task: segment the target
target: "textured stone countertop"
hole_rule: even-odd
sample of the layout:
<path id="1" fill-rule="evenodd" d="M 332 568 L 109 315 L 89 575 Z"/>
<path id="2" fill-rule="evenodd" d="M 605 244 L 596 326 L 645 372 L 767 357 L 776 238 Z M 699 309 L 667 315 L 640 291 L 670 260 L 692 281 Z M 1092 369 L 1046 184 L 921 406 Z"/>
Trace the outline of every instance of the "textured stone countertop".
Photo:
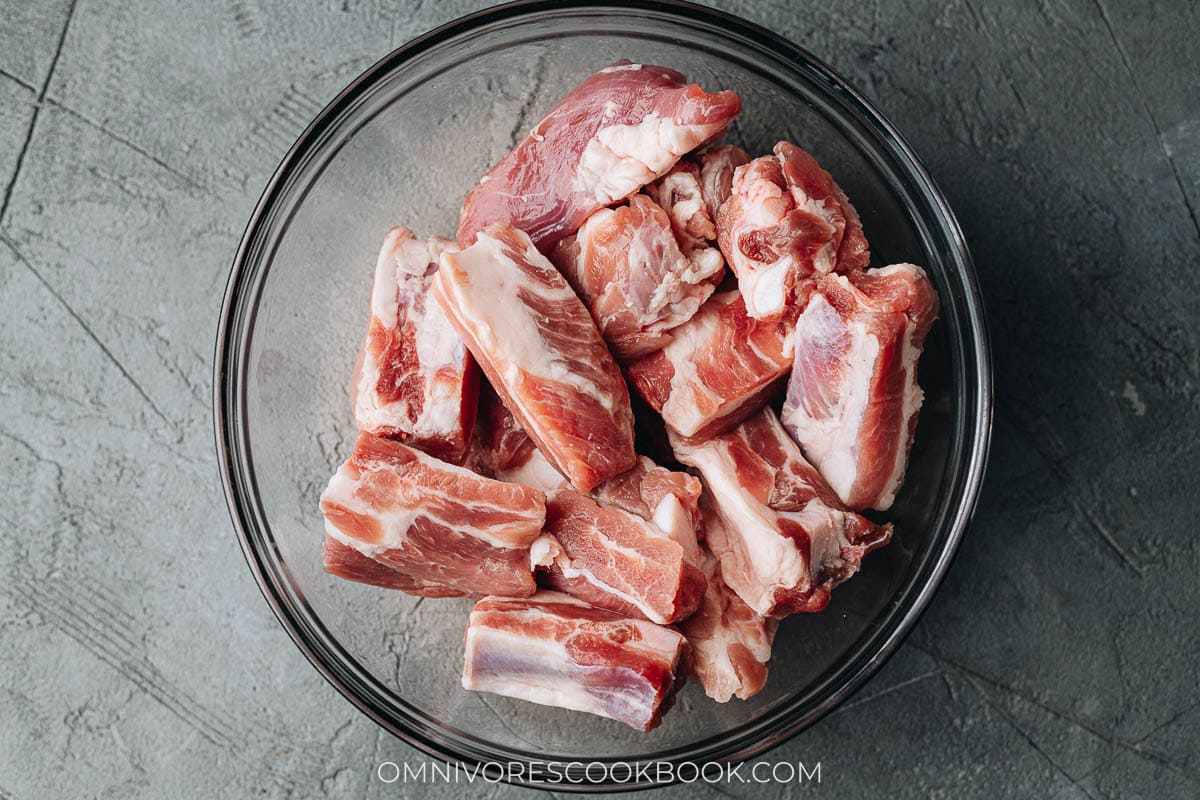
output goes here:
<path id="1" fill-rule="evenodd" d="M 348 81 L 395 45 L 483 4 L 464 2 L 222 0 L 198 5 L 129 0 L 3 0 L 0 27 L 0 452 L 5 540 L 0 565 L 0 797 L 395 797 L 403 792 L 374 778 L 375 764 L 421 756 L 374 726 L 312 669 L 273 617 L 245 565 L 225 509 L 213 453 L 210 397 L 212 345 L 219 303 L 238 238 L 269 172 L 310 117 Z M 902 130 L 948 196 L 972 247 L 992 327 L 997 397 L 991 464 L 975 521 L 939 594 L 905 646 L 849 703 L 771 755 L 823 763 L 823 797 L 1200 797 L 1200 548 L 1200 48 L 1200 4 L 1185 2 L 923 0 L 913 3 L 743 2 L 720 5 L 783 33 L 841 70 Z M 784 796 L 784 787 L 731 785 L 668 788 L 663 796 Z M 536 797 L 532 790 L 487 786 L 488 797 Z M 461 797 L 461 786 L 428 786 L 428 796 Z"/>

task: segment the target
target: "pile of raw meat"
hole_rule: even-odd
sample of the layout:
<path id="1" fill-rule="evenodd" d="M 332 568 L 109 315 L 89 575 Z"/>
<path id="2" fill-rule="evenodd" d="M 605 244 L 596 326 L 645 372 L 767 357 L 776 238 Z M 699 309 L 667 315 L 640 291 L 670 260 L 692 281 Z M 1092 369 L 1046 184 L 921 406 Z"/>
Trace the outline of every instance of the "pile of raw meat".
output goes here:
<path id="1" fill-rule="evenodd" d="M 589 77 L 558 103 L 465 197 L 456 242 L 396 228 L 387 234 L 376 268 L 369 326 L 352 385 L 358 444 L 322 494 L 325 569 L 336 576 L 423 596 L 479 598 L 466 623 L 463 687 L 603 715 L 647 731 L 658 724 L 686 676 L 693 676 L 716 701 L 751 697 L 763 687 L 778 619 L 825 609 L 832 589 L 857 571 L 865 554 L 889 542 L 892 530 L 856 512 L 890 507 L 903 477 L 922 397 L 916 364 L 939 303 L 922 269 L 907 263 L 868 270 L 868 244 L 858 215 L 843 191 L 806 151 L 785 141 L 757 159 L 720 139 L 741 108 L 737 93 L 708 93 L 668 68 L 619 62 Z"/>

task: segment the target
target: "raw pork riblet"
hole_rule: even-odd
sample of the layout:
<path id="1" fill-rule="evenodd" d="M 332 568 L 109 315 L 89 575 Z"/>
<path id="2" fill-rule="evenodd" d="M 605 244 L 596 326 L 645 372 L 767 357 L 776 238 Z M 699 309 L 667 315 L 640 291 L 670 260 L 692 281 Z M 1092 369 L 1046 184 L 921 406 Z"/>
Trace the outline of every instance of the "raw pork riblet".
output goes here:
<path id="1" fill-rule="evenodd" d="M 733 175 L 737 166 L 748 163 L 749 157 L 744 151 L 734 145 L 720 145 L 706 150 L 701 154 L 690 154 L 679 161 L 671 171 L 647 187 L 646 191 L 668 215 L 681 249 L 685 254 L 707 251 L 717 240 L 716 221 L 718 210 L 731 193 Z"/>
<path id="2" fill-rule="evenodd" d="M 776 621 L 758 615 L 724 584 L 716 557 L 696 541 L 701 532 L 720 524 L 719 518 L 711 512 L 702 516 L 698 505 L 703 488 L 699 480 L 686 473 L 669 470 L 642 456 L 637 466 L 597 487 L 591 494 L 601 505 L 615 507 L 648 521 L 681 546 L 685 560 L 705 573 L 706 587 L 697 610 L 677 625 L 692 645 L 692 671 L 710 697 L 725 703 L 733 695 L 746 699 L 757 693 L 765 682 Z M 566 484 L 536 449 L 532 449 L 507 473 L 496 474 L 502 479 L 526 483 L 549 492 Z"/>
<path id="3" fill-rule="evenodd" d="M 637 193 L 626 204 L 614 209 L 600 209 L 589 217 L 573 238 L 563 239 L 555 249 L 552 259 L 586 304 L 606 341 L 619 361 L 628 361 L 662 348 L 670 339 L 670 331 L 692 317 L 714 290 L 723 273 L 723 261 L 717 248 L 699 248 L 685 255 L 680 248 L 666 213 L 651 198 Z"/>
<path id="4" fill-rule="evenodd" d="M 691 475 L 661 467 L 645 456 L 640 456 L 633 468 L 597 486 L 590 492 L 590 496 L 602 505 L 615 507 L 652 523 L 669 537 L 676 540 L 687 549 L 689 540 L 695 537 L 701 526 L 698 503 L 702 490 L 700 482 Z M 493 476 L 500 480 L 527 485 L 548 493 L 569 486 L 566 480 L 531 443 L 526 437 L 527 447 L 513 448 L 519 455 L 507 461 L 502 469 L 497 469 Z M 515 434 L 506 440 L 510 448 L 518 440 Z M 507 428 L 502 420 L 499 425 Z"/>
<path id="5" fill-rule="evenodd" d="M 589 606 L 576 599 L 558 592 L 542 591 L 527 599 L 487 597 L 477 603 L 471 613 L 465 637 L 465 658 L 461 685 L 468 690 L 484 691 L 546 705 L 597 714 L 647 732 L 657 726 L 673 702 L 675 691 L 685 681 L 688 653 L 686 639 L 672 629 Z"/>
<path id="6" fill-rule="evenodd" d="M 328 537 L 370 558 L 421 581 L 441 584 L 472 595 L 499 592 L 513 596 L 529 596 L 535 589 L 530 548 L 541 533 L 545 517 L 545 494 L 529 487 L 495 481 L 438 460 L 399 443 L 360 432 L 353 455 L 338 469 L 320 498 Z"/>
<path id="7" fill-rule="evenodd" d="M 439 237 L 418 240 L 408 228 L 396 227 L 388 232 L 378 258 L 371 301 L 371 318 L 351 387 L 352 401 L 357 428 L 377 435 L 394 438 L 445 460 L 461 464 L 470 439 L 478 388 L 478 373 L 468 351 L 429 291 L 442 252 L 458 250 L 452 241 Z"/>
<path id="8" fill-rule="evenodd" d="M 703 438 L 727 429 L 759 408 L 777 387 L 792 365 L 792 330 L 786 318 L 776 321 L 757 321 L 747 315 L 742 297 L 736 290 L 713 296 L 689 322 L 675 329 L 672 340 L 665 348 L 627 367 L 629 379 L 647 402 L 661 414 L 668 428 L 685 437 Z"/>
<path id="9" fill-rule="evenodd" d="M 653 523 L 658 529 L 684 547 L 685 557 L 696 563 L 691 552 L 702 525 L 698 505 L 702 490 L 701 482 L 691 475 L 661 467 L 645 456 L 640 456 L 638 463 L 634 468 L 602 484 L 592 492 L 592 496 L 603 505 L 615 507 Z"/>
<path id="10" fill-rule="evenodd" d="M 709 508 L 702 514 L 699 504 L 702 492 L 701 481 L 686 473 L 672 471 L 654 464 L 649 458 L 641 457 L 639 466 L 599 487 L 593 494 L 601 503 L 615 506 L 648 520 L 682 546 L 685 560 L 705 574 L 706 587 L 696 611 L 677 624 L 692 647 L 692 671 L 710 697 L 725 703 L 733 694 L 745 700 L 760 691 L 765 682 L 776 621 L 758 615 L 724 584 L 717 558 L 696 539 L 721 522 Z"/>
<path id="11" fill-rule="evenodd" d="M 869 253 L 859 217 L 840 188 L 809 154 L 788 142 L 778 142 L 772 156 L 762 156 L 735 170 L 729 199 L 721 207 L 717 216 L 719 244 L 729 266 L 738 277 L 739 287 L 745 299 L 748 314 L 757 319 L 777 318 L 791 307 L 802 280 L 814 274 L 860 270 L 869 262 Z"/>
<path id="12" fill-rule="evenodd" d="M 668 536 L 688 548 L 690 539 L 694 539 L 702 524 L 698 505 L 702 492 L 701 482 L 688 473 L 674 471 L 658 465 L 648 457 L 639 455 L 633 468 L 595 487 L 589 495 L 602 505 L 615 507 L 653 523 Z M 479 461 L 497 465 L 491 476 L 503 481 L 528 485 L 547 493 L 569 486 L 568 482 L 546 459 L 527 437 L 511 414 L 501 403 L 493 405 L 486 390 L 481 396 L 481 409 L 492 410 L 491 416 L 480 415 L 495 430 L 502 431 L 504 435 L 490 439 L 491 450 L 481 453 Z"/>
<path id="13" fill-rule="evenodd" d="M 718 560 L 697 538 L 722 523 L 710 507 L 701 512 L 702 483 L 690 474 L 665 469 L 642 456 L 638 467 L 608 482 L 593 493 L 602 503 L 616 506 L 648 520 L 682 546 L 686 561 L 701 571 L 706 579 L 706 589 L 695 612 L 678 623 L 678 629 L 687 637 L 692 649 L 692 671 L 711 698 L 725 703 L 733 694 L 745 700 L 757 693 L 765 683 L 776 621 L 757 614 L 724 583 Z"/>
<path id="14" fill-rule="evenodd" d="M 704 547 L 701 557 L 701 567 L 707 577 L 707 589 L 698 610 L 678 626 L 692 648 L 692 673 L 704 688 L 707 695 L 718 702 L 727 702 L 733 695 L 745 700 L 758 693 L 765 684 L 773 640 L 777 626 L 776 620 L 759 615 L 724 583 L 718 559 Z M 709 511 L 705 516 L 705 528 L 722 541 L 726 538 L 720 517 Z"/>
<path id="15" fill-rule="evenodd" d="M 699 444 L 674 439 L 677 458 L 700 471 L 722 524 L 706 531 L 707 544 L 720 561 L 724 580 L 750 607 L 763 616 L 781 617 L 791 613 L 821 611 L 828 603 L 831 589 L 858 571 L 863 554 L 888 542 L 892 526 L 878 526 L 845 508 L 785 432 L 774 412 L 766 408 L 730 432 Z"/>
<path id="16" fill-rule="evenodd" d="M 615 507 L 601 505 L 591 498 L 568 488 L 550 492 L 547 496 L 546 532 L 554 537 L 562 550 L 541 578 L 552 588 L 566 592 L 594 606 L 666 625 L 685 618 L 695 610 L 705 590 L 705 580 L 702 572 L 686 560 L 684 548 L 655 525 L 635 515 Z"/>
<path id="17" fill-rule="evenodd" d="M 785 426 L 846 505 L 852 508 L 889 509 L 903 479 L 923 394 L 917 383 L 917 363 L 928 331 L 938 313 L 938 299 L 923 270 L 909 263 L 843 276 L 826 276 L 818 280 L 817 290 L 796 325 L 796 357 L 783 414 Z"/>
<path id="18" fill-rule="evenodd" d="M 506 221 L 529 234 L 538 247 L 548 252 L 559 239 L 575 231 L 592 212 L 627 197 L 671 168 L 682 155 L 722 135 L 742 107 L 738 94 L 727 91 L 709 94 L 674 70 L 622 61 L 593 74 L 564 97 L 507 156 L 491 169 L 469 193 L 463 205 L 457 237 L 463 247 L 473 243 L 477 234 L 492 223 Z"/>
<path id="19" fill-rule="evenodd" d="M 524 484 L 548 493 L 545 549 L 534 559 L 546 568 L 538 572 L 539 583 L 565 591 L 598 606 L 664 623 L 677 620 L 693 611 L 703 590 L 696 540 L 701 524 L 697 505 L 702 489 L 700 482 L 689 474 L 667 470 L 642 455 L 634 468 L 595 487 L 588 498 L 570 489 L 567 482 L 535 447 L 495 475 L 498 479 Z"/>
<path id="20" fill-rule="evenodd" d="M 673 231 L 682 251 L 687 254 L 712 250 L 711 244 L 717 240 L 715 222 L 704 200 L 701 182 L 701 167 L 693 155 L 682 159 L 665 175 L 646 187 L 646 192 L 667 214 Z M 715 256 L 720 258 L 719 249 Z"/>
<path id="21" fill-rule="evenodd" d="M 627 387 L 588 311 L 556 268 L 538 252 L 527 235 L 506 223 L 495 224 L 479 234 L 474 245 L 458 253 L 445 253 L 434 284 L 436 296 L 492 384 L 525 431 L 556 468 L 583 492 L 633 466 L 636 460 L 633 438 L 633 421 Z"/>
<path id="22" fill-rule="evenodd" d="M 715 224 L 720 208 L 732 193 L 732 185 L 736 168 L 750 162 L 748 154 L 737 146 L 727 144 L 713 147 L 702 153 L 700 177 L 702 195 L 709 215 Z"/>
<path id="23" fill-rule="evenodd" d="M 323 547 L 323 560 L 325 571 L 338 577 L 383 588 L 398 590 L 415 595 L 435 598 L 456 597 L 464 596 L 465 592 L 446 585 L 424 580 L 387 566 L 371 558 L 327 535 Z"/>

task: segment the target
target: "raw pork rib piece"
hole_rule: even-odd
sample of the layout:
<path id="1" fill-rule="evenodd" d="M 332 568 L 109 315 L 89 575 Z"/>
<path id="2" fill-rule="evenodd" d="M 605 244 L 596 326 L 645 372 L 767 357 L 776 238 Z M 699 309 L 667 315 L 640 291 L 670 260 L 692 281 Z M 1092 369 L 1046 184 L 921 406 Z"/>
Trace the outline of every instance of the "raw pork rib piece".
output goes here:
<path id="1" fill-rule="evenodd" d="M 702 195 L 708 212 L 715 224 L 720 208 L 732 193 L 732 185 L 736 168 L 750 162 L 748 154 L 739 147 L 727 144 L 713 147 L 705 151 L 701 158 L 701 169 L 700 178 Z"/>
<path id="2" fill-rule="evenodd" d="M 698 504 L 702 490 L 701 482 L 687 473 L 671 471 L 642 456 L 637 467 L 599 486 L 591 495 L 603 505 L 616 507 L 648 521 L 683 547 L 684 560 L 703 571 L 707 585 L 697 610 L 677 625 L 692 646 L 692 671 L 710 697 L 725 703 L 733 694 L 745 700 L 760 691 L 765 682 L 776 621 L 757 614 L 723 583 L 717 558 L 696 541 L 699 533 L 722 523 L 712 511 L 702 517 Z M 565 482 L 534 448 L 527 459 L 511 473 L 496 477 L 528 483 L 549 492 Z M 557 484 L 548 475 L 557 476 Z"/>
<path id="3" fill-rule="evenodd" d="M 530 486 L 547 492 L 546 554 L 536 557 L 547 569 L 538 573 L 540 582 L 578 596 L 592 604 L 658 622 L 669 622 L 691 613 L 703 589 L 695 541 L 701 523 L 697 504 L 703 487 L 694 476 L 665 469 L 642 455 L 632 469 L 597 486 L 588 497 L 574 491 L 538 450 L 531 447 L 518 459 L 494 474 L 499 479 Z"/>
<path id="4" fill-rule="evenodd" d="M 700 570 L 706 578 L 706 588 L 696 611 L 677 625 L 692 647 L 692 671 L 710 697 L 725 703 L 733 694 L 745 700 L 757 693 L 765 683 L 776 621 L 759 615 L 743 602 L 724 582 L 717 559 L 697 538 L 721 523 L 719 518 L 709 507 L 702 513 L 699 504 L 702 492 L 701 482 L 687 473 L 671 471 L 642 456 L 638 467 L 609 481 L 592 494 L 602 503 L 616 506 L 650 521 L 682 546 L 686 561 Z"/>
<path id="5" fill-rule="evenodd" d="M 595 487 L 589 495 L 603 506 L 611 506 L 635 515 L 653 524 L 665 534 L 680 543 L 686 551 L 702 526 L 697 505 L 702 489 L 700 482 L 691 475 L 661 467 L 645 456 L 639 456 L 637 464 L 630 470 Z M 508 482 L 519 483 L 547 492 L 570 486 L 566 480 L 531 443 L 528 449 L 522 449 L 520 457 L 494 473 L 495 478 Z"/>
<path id="6" fill-rule="evenodd" d="M 508 597 L 487 597 L 474 605 L 467 625 L 466 650 L 462 671 L 463 688 L 596 714 L 641 730 L 655 729 L 674 701 L 674 693 L 685 683 L 688 664 L 688 642 L 676 630 L 597 608 L 555 591 L 541 591 L 525 600 Z"/>
<path id="7" fill-rule="evenodd" d="M 602 504 L 615 506 L 648 520 L 682 546 L 685 560 L 705 574 L 706 587 L 697 610 L 677 625 L 692 647 L 692 671 L 710 697 L 725 703 L 733 694 L 745 700 L 760 691 L 765 682 L 776 621 L 757 614 L 726 586 L 721 576 L 718 560 L 696 538 L 721 523 L 719 517 L 709 509 L 702 515 L 699 505 L 702 489 L 700 481 L 686 473 L 671 471 L 642 456 L 637 467 L 599 487 L 593 494 Z"/>
<path id="8" fill-rule="evenodd" d="M 556 268 L 538 252 L 527 235 L 506 223 L 498 223 L 479 233 L 475 244 L 459 253 L 444 253 L 434 286 L 437 297 L 492 384 L 526 432 L 556 468 L 583 492 L 633 466 L 636 460 L 633 438 L 633 421 L 627 387 L 588 311 Z"/>
<path id="9" fill-rule="evenodd" d="M 558 592 L 542 591 L 527 599 L 487 597 L 477 603 L 471 613 L 465 637 L 465 657 L 462 684 L 465 689 L 490 692 L 541 704 L 597 714 L 647 732 L 657 726 L 673 702 L 675 691 L 686 680 L 687 642 L 678 632 L 643 620 L 622 617 L 614 612 L 593 608 L 576 599 Z"/>
<path id="10" fill-rule="evenodd" d="M 727 702 L 733 695 L 745 700 L 758 693 L 765 684 L 773 640 L 777 626 L 777 620 L 760 616 L 723 582 L 718 559 L 705 548 L 701 554 L 700 565 L 707 578 L 707 589 L 698 610 L 678 626 L 692 648 L 692 672 L 710 697 L 718 702 Z M 720 519 L 715 513 L 707 512 L 704 516 L 706 530 L 722 541 L 727 538 Z"/>
<path id="11" fill-rule="evenodd" d="M 459 249 L 452 241 L 439 237 L 418 240 L 408 228 L 398 227 L 388 231 L 377 262 L 371 301 L 371 318 L 351 387 L 355 421 L 360 430 L 396 439 L 450 462 L 462 463 L 470 439 L 478 388 L 478 374 L 471 357 L 429 290 L 441 253 Z"/>
<path id="12" fill-rule="evenodd" d="M 796 325 L 796 357 L 783 414 L 784 425 L 848 507 L 884 509 L 890 508 L 904 475 L 923 394 L 917 383 L 916 368 L 926 335 L 938 312 L 938 298 L 923 270 L 910 264 L 897 264 L 877 270 L 818 279 L 818 288 Z"/>
<path id="13" fill-rule="evenodd" d="M 719 208 L 730 195 L 734 171 L 737 166 L 748 163 L 749 157 L 744 151 L 734 145 L 721 145 L 707 149 L 702 155 L 692 154 L 683 158 L 664 176 L 648 186 L 646 191 L 667 213 L 680 246 L 685 254 L 706 250 L 717 241 L 716 219 Z"/>
<path id="14" fill-rule="evenodd" d="M 545 494 L 529 487 L 495 481 L 438 460 L 399 443 L 360 432 L 353 455 L 338 469 L 320 498 L 328 537 L 387 567 L 403 572 L 422 582 L 442 584 L 465 593 L 482 595 L 498 591 L 511 596 L 527 596 L 535 590 L 530 547 L 541 533 L 545 517 Z"/>
<path id="15" fill-rule="evenodd" d="M 325 571 L 341 578 L 384 588 L 398 590 L 414 595 L 439 598 L 464 596 L 465 592 L 446 585 L 420 579 L 385 565 L 327 535 L 323 547 L 323 558 Z"/>
<path id="16" fill-rule="evenodd" d="M 646 187 L 646 192 L 668 215 L 672 229 L 683 253 L 704 252 L 711 249 L 710 244 L 716 241 L 716 230 L 714 218 L 710 213 L 704 199 L 701 183 L 701 165 L 691 156 L 682 159 L 664 176 Z"/>
<path id="17" fill-rule="evenodd" d="M 651 198 L 637 193 L 626 204 L 614 209 L 601 209 L 588 217 L 574 237 L 560 241 L 552 259 L 586 304 L 617 359 L 626 362 L 662 348 L 671 338 L 670 331 L 692 317 L 714 290 L 723 273 L 723 261 L 717 248 L 699 248 L 686 255 L 681 251 L 666 213 Z"/>
<path id="18" fill-rule="evenodd" d="M 763 616 L 781 617 L 791 613 L 821 611 L 828 603 L 831 589 L 857 572 L 864 554 L 890 540 L 891 525 L 879 526 L 844 508 L 828 485 L 806 460 L 768 407 L 732 431 L 702 443 L 688 443 L 676 437 L 673 442 L 678 459 L 700 470 L 722 524 L 706 531 L 707 544 L 720 561 L 723 579 L 749 606 Z"/>
<path id="19" fill-rule="evenodd" d="M 691 475 L 662 467 L 646 456 L 639 456 L 633 468 L 595 487 L 589 495 L 603 505 L 615 507 L 652 523 L 668 536 L 688 549 L 702 525 L 698 504 L 702 491 L 701 482 Z M 516 421 L 501 403 L 490 406 L 489 391 L 481 394 L 482 409 L 495 408 L 493 416 L 482 416 L 494 430 L 504 431 L 503 436 L 493 440 L 491 451 L 482 453 L 479 460 L 488 464 L 502 464 L 490 474 L 499 480 L 527 485 L 547 493 L 568 486 L 568 482 L 546 459 L 526 436 Z"/>
<path id="20" fill-rule="evenodd" d="M 603 506 L 585 495 L 568 488 L 547 493 L 546 532 L 555 538 L 561 550 L 542 578 L 552 588 L 566 592 L 594 606 L 666 625 L 685 618 L 695 610 L 705 590 L 704 574 L 686 559 L 683 547 L 656 526 L 635 515 L 615 507 Z"/>
<path id="21" fill-rule="evenodd" d="M 735 290 L 714 295 L 689 322 L 675 329 L 672 340 L 665 348 L 630 365 L 627 370 L 628 377 L 645 400 L 661 414 L 667 426 L 676 433 L 685 437 L 703 438 L 720 432 L 757 410 L 787 373 L 792 364 L 792 330 L 787 318 L 776 321 L 757 321 L 747 316 L 742 296 Z"/>
<path id="22" fill-rule="evenodd" d="M 809 154 L 788 142 L 778 142 L 772 156 L 762 156 L 735 170 L 730 199 L 721 207 L 717 217 L 719 243 L 727 262 L 736 275 L 750 316 L 759 319 L 772 319 L 784 314 L 794 300 L 798 285 L 813 273 L 846 272 L 864 268 L 870 257 L 859 217 L 840 188 Z"/>
<path id="23" fill-rule="evenodd" d="M 621 61 L 592 75 L 570 92 L 534 127 L 531 133 L 481 179 L 464 201 L 457 237 L 463 247 L 473 243 L 477 234 L 491 223 L 505 221 L 528 233 L 538 247 L 548 252 L 559 239 L 575 231 L 592 212 L 626 197 L 669 170 L 683 154 L 721 136 L 741 109 L 740 97 L 734 92 L 707 93 L 672 69 Z"/>
<path id="24" fill-rule="evenodd" d="M 649 457 L 640 456 L 638 463 L 634 468 L 604 483 L 592 492 L 592 497 L 605 506 L 613 506 L 650 522 L 670 538 L 683 546 L 686 558 L 696 564 L 697 559 L 693 558 L 696 539 L 703 527 L 698 506 L 703 487 L 698 479 L 686 473 L 673 471 L 655 464 Z"/>

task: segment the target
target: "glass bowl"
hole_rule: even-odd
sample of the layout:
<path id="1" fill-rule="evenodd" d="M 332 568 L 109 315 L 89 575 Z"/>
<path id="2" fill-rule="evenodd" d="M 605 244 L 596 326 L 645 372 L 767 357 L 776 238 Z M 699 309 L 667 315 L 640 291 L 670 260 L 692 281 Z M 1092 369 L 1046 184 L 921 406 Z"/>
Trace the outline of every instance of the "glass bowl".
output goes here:
<path id="1" fill-rule="evenodd" d="M 613 6 L 551 2 L 514 3 L 465 17 L 406 44 L 366 71 L 317 116 L 284 158 L 254 211 L 232 267 L 216 345 L 214 398 L 217 445 L 229 507 L 250 567 L 275 613 L 313 665 L 352 702 L 392 733 L 434 757 L 467 765 L 531 760 L 572 762 L 733 761 L 755 757 L 811 724 L 857 690 L 897 647 L 941 581 L 971 514 L 983 472 L 990 425 L 990 367 L 982 307 L 965 242 L 946 202 L 903 139 L 853 88 L 810 54 L 763 28 L 715 10 L 678 2 L 644 1 Z M 726 138 L 759 155 L 784 138 L 809 149 L 843 186 L 861 214 L 876 266 L 904 260 L 926 267 L 943 305 L 919 368 L 926 396 L 904 489 L 886 518 L 896 523 L 893 543 L 868 557 L 860 574 L 836 591 L 827 611 L 788 618 L 780 627 L 766 688 L 750 701 L 710 702 L 694 682 L 686 686 L 660 729 L 643 734 L 602 718 L 462 690 L 459 681 L 468 600 L 429 601 L 333 578 L 322 571 L 319 493 L 355 440 L 347 388 L 367 318 L 375 254 L 386 229 L 403 223 L 421 234 L 454 234 L 461 197 L 566 91 L 589 73 L 618 59 L 672 66 L 709 90 L 734 89 L 742 94 L 745 108 Z M 557 789 L 599 789 L 625 775 L 624 769 L 579 784 L 555 783 Z"/>

